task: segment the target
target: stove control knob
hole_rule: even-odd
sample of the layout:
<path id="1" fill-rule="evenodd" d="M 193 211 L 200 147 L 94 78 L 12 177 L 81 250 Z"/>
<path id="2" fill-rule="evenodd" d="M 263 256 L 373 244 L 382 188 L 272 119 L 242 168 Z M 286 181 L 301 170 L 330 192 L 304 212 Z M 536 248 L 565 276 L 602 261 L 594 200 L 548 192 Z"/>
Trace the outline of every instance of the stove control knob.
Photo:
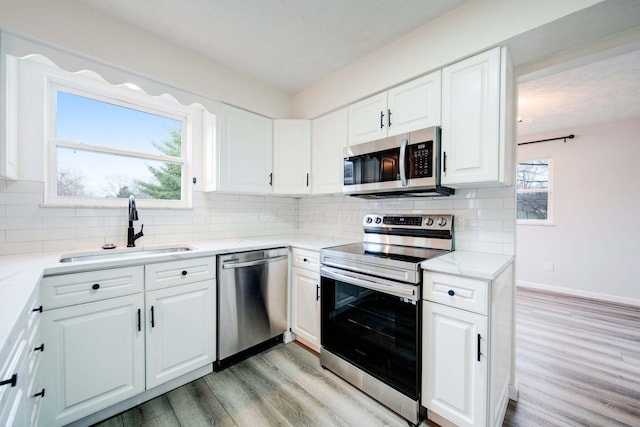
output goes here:
<path id="1" fill-rule="evenodd" d="M 371 217 L 367 217 L 366 219 L 366 223 L 369 224 L 371 224 L 373 220 Z"/>
<path id="2" fill-rule="evenodd" d="M 438 226 L 443 227 L 447 224 L 447 220 L 445 218 L 441 217 L 439 219 L 438 217 L 437 224 Z"/>
<path id="3" fill-rule="evenodd" d="M 376 217 L 375 222 L 376 224 L 380 224 L 382 221 L 383 220 L 379 217 Z"/>
<path id="4" fill-rule="evenodd" d="M 428 226 L 432 226 L 434 222 L 433 218 L 429 217 L 427 217 L 427 219 L 425 221 L 425 225 Z"/>

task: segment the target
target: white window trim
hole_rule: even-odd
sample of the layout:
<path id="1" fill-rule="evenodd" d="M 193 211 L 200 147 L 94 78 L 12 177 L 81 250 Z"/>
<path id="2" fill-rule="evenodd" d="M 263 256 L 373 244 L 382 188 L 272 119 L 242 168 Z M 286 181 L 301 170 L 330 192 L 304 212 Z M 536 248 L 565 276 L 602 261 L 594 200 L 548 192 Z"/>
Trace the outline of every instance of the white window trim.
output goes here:
<path id="1" fill-rule="evenodd" d="M 148 95 L 134 85 L 127 84 L 118 86 L 112 85 L 102 80 L 84 75 L 69 73 L 61 70 L 59 74 L 45 74 L 47 99 L 45 109 L 47 118 L 45 127 L 46 147 L 46 159 L 44 206 L 84 207 L 123 207 L 123 199 L 57 197 L 57 170 L 56 147 L 77 148 L 88 151 L 118 154 L 133 157 L 172 162 L 182 164 L 182 200 L 137 199 L 138 207 L 155 208 L 191 208 L 193 187 L 191 180 L 191 168 L 193 125 L 193 117 L 195 113 L 201 113 L 201 109 L 181 105 L 169 96 L 154 96 Z M 145 112 L 175 119 L 182 122 L 182 158 L 168 156 L 147 154 L 118 149 L 107 149 L 77 142 L 56 139 L 56 92 L 59 90 Z"/>
<path id="2" fill-rule="evenodd" d="M 533 161 L 547 161 L 549 170 L 549 183 L 547 189 L 536 189 L 532 190 L 528 189 L 517 189 L 517 176 L 516 179 L 516 203 L 517 203 L 517 194 L 534 193 L 539 193 L 546 192 L 548 195 L 547 202 L 548 200 L 547 211 L 547 219 L 521 219 L 517 218 L 517 207 L 516 210 L 516 221 L 517 225 L 555 226 L 553 219 L 553 159 L 550 157 L 546 157 L 540 158 L 521 159 L 516 162 L 521 163 Z M 516 169 L 517 171 L 517 164 Z"/>

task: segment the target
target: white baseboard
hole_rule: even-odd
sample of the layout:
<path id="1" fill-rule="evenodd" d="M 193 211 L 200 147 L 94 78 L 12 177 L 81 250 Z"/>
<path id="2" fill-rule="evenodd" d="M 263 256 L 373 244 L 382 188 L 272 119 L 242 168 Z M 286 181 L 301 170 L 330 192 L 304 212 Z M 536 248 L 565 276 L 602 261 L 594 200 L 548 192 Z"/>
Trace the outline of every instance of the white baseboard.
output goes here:
<path id="1" fill-rule="evenodd" d="M 559 293 L 573 296 L 593 299 L 622 304 L 636 306 L 640 307 L 640 300 L 632 298 L 610 295 L 593 292 L 579 290 L 552 285 L 531 282 L 518 280 L 516 282 L 517 287 L 526 288 L 543 291 Z"/>

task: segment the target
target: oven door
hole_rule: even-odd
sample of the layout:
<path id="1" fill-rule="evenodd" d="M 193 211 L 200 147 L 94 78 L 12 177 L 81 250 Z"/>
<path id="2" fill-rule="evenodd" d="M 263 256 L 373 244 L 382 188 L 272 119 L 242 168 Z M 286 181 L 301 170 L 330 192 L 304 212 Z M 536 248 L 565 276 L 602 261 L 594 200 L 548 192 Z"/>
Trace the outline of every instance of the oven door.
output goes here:
<path id="1" fill-rule="evenodd" d="M 414 400 L 418 398 L 420 375 L 420 321 L 419 286 L 404 284 L 338 269 L 322 266 L 321 271 L 321 339 L 322 347 Z"/>

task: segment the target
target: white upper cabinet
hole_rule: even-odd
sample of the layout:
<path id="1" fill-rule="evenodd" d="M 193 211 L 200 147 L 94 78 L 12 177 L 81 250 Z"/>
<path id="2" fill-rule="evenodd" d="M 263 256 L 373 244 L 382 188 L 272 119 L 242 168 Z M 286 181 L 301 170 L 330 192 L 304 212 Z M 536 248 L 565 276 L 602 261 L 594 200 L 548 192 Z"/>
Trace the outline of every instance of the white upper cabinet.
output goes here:
<path id="1" fill-rule="evenodd" d="M 219 182 L 217 190 L 223 192 L 252 193 L 264 194 L 272 192 L 273 120 L 268 118 L 226 105 L 221 105 L 218 114 L 218 130 L 219 144 L 217 163 Z"/>
<path id="2" fill-rule="evenodd" d="M 453 187 L 482 185 L 511 184 L 513 141 L 513 102 L 512 73 L 505 48 L 499 47 L 443 68 L 442 76 L 442 184 Z"/>
<path id="3" fill-rule="evenodd" d="M 14 180 L 18 178 L 18 155 L 17 150 L 18 146 L 17 131 L 18 124 L 17 107 L 17 89 L 18 59 L 12 56 L 6 55 L 2 55 L 0 62 L 0 177 Z"/>
<path id="4" fill-rule="evenodd" d="M 440 95 L 441 89 L 440 70 L 356 103 L 349 106 L 349 145 L 370 141 L 440 124 Z"/>
<path id="5" fill-rule="evenodd" d="M 312 142 L 312 173 L 311 178 L 313 194 L 322 194 L 341 193 L 343 184 L 343 148 L 347 147 L 348 135 L 348 116 L 347 107 L 313 120 L 312 127 L 313 131 Z"/>
<path id="6" fill-rule="evenodd" d="M 311 120 L 304 120 L 288 119 L 284 120 L 274 120 L 273 124 L 274 144 L 274 174 L 273 178 L 274 194 L 309 194 L 311 190 L 310 176 L 311 172 Z"/>

